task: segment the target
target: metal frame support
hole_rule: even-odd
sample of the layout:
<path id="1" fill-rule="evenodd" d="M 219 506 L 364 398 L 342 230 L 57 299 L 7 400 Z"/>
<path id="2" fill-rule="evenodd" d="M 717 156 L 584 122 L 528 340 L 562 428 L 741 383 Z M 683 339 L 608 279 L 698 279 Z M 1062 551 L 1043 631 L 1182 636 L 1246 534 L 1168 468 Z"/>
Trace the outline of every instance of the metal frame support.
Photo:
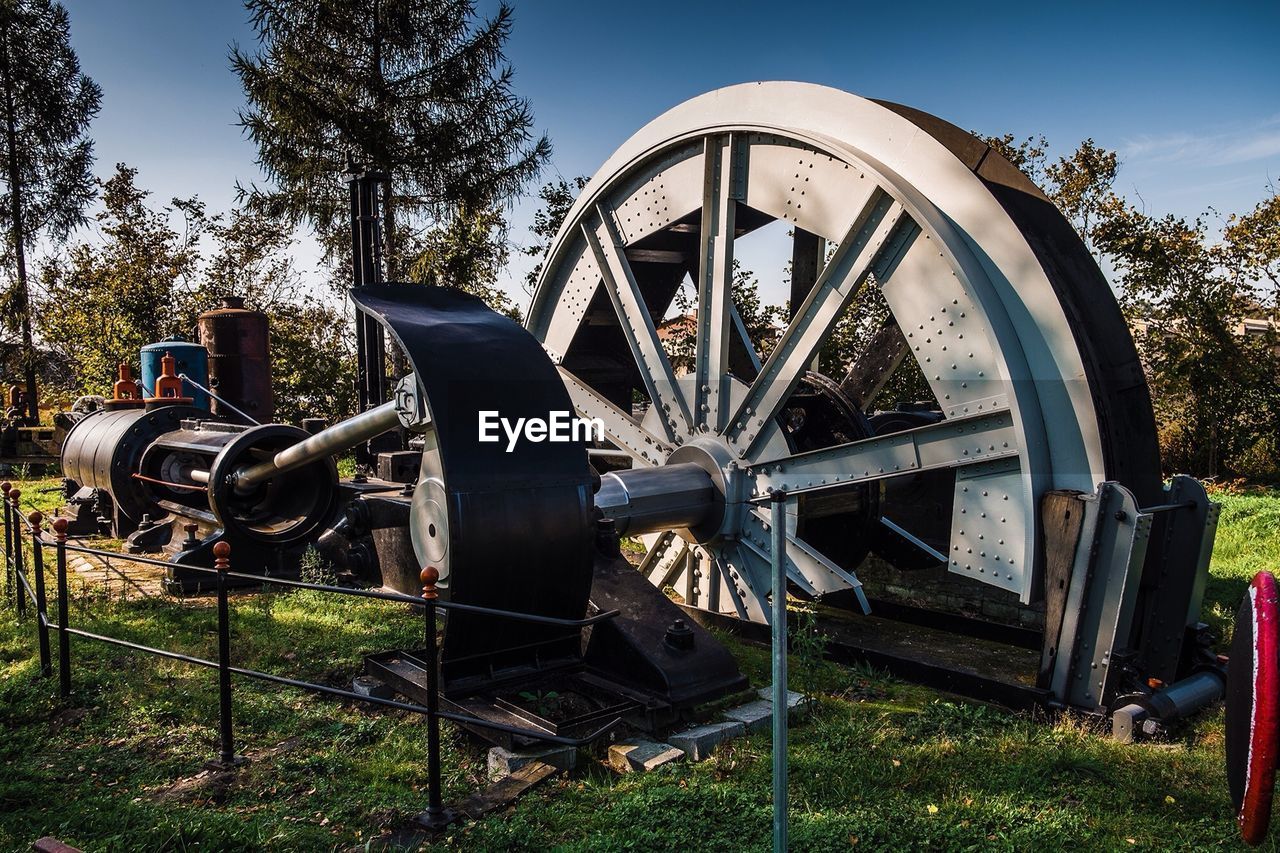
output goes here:
<path id="1" fill-rule="evenodd" d="M 437 637 L 437 610 L 439 571 L 435 566 L 425 566 L 420 573 L 420 580 L 423 585 L 425 656 L 427 664 L 427 694 L 426 699 L 428 730 L 428 809 L 415 819 L 421 825 L 433 831 L 441 830 L 457 820 L 459 814 L 443 805 L 440 754 L 439 706 L 439 661 Z"/>
<path id="2" fill-rule="evenodd" d="M 67 700 L 71 693 L 70 636 L 68 632 L 68 622 L 69 618 L 66 549 L 68 522 L 66 518 L 56 518 L 53 523 L 55 538 L 56 580 L 57 586 L 57 602 L 59 653 L 58 658 L 60 699 Z"/>
<path id="3" fill-rule="evenodd" d="M 1122 676 L 1127 667 L 1146 678 L 1172 685 L 1186 669 L 1187 638 L 1197 629 L 1219 507 L 1210 500 L 1200 482 L 1181 474 L 1172 479 L 1162 504 L 1141 508 L 1130 491 L 1116 482 L 1104 482 L 1090 495 L 1050 494 L 1045 499 L 1059 502 L 1048 514 L 1071 514 L 1077 506 L 1084 516 L 1077 526 L 1063 525 L 1063 539 L 1053 546 L 1071 548 L 1074 536 L 1074 551 L 1061 604 L 1051 608 L 1062 615 L 1046 622 L 1046 640 L 1042 668 L 1054 700 L 1079 709 L 1107 711 L 1125 686 Z M 1052 570 L 1045 584 L 1056 586 L 1063 575 Z M 1160 547 L 1150 548 L 1153 536 L 1161 537 Z M 1046 590 L 1050 598 L 1061 593 L 1056 589 Z"/>
<path id="4" fill-rule="evenodd" d="M 1141 577 L 1151 529 L 1153 515 L 1141 511 L 1132 493 L 1118 483 L 1104 482 L 1094 494 L 1080 497 L 1085 514 L 1068 587 L 1051 686 L 1054 697 L 1073 707 L 1103 710 L 1114 700 L 1132 631 Z"/>
<path id="5" fill-rule="evenodd" d="M 11 542 L 13 549 L 13 568 L 15 579 L 16 611 L 19 618 L 26 617 L 27 599 L 25 578 L 26 572 L 22 544 L 22 520 L 20 506 L 20 500 L 21 491 L 13 487 L 8 496 L 10 505 L 9 512 L 11 531 Z"/>
<path id="6" fill-rule="evenodd" d="M 1154 529 L 1162 546 L 1153 553 L 1162 557 L 1157 563 L 1150 561 L 1143 571 L 1139 607 L 1141 635 L 1134 638 L 1134 647 L 1140 650 L 1137 664 L 1147 676 L 1172 684 L 1180 672 L 1188 635 L 1199 624 L 1209 564 L 1213 549 L 1220 506 L 1210 500 L 1202 484 L 1193 477 L 1178 475 L 1173 477 L 1165 491 L 1165 503 L 1141 510 L 1158 515 Z"/>
<path id="7" fill-rule="evenodd" d="M 352 288 L 383 282 L 381 230 L 381 208 L 378 192 L 388 179 L 386 173 L 363 170 L 352 161 L 343 176 L 350 189 L 351 227 Z M 385 335 L 382 324 L 356 307 L 357 378 L 358 410 L 362 412 L 388 400 L 388 390 Z M 368 465 L 372 462 L 372 454 L 366 446 L 356 447 L 357 462 Z"/>

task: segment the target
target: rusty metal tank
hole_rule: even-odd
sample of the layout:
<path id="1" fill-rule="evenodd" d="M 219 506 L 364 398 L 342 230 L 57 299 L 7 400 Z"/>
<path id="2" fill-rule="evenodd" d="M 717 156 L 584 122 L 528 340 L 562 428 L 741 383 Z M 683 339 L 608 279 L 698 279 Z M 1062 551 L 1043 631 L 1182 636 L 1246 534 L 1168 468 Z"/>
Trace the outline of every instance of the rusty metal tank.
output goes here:
<path id="1" fill-rule="evenodd" d="M 260 423 L 270 423 L 275 415 L 270 369 L 268 316 L 262 312 L 246 309 L 242 297 L 227 296 L 223 298 L 221 307 L 199 315 L 197 322 L 199 341 L 209 352 L 209 375 L 212 389 L 216 394 Z M 232 422 L 245 423 L 246 419 L 215 399 L 212 403 L 212 412 Z"/>

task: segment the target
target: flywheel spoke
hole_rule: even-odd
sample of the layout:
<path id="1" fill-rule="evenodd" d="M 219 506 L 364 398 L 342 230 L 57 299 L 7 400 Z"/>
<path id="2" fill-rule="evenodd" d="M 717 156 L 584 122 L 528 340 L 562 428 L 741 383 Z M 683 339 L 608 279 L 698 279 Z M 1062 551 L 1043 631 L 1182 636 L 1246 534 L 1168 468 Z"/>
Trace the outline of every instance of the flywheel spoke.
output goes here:
<path id="1" fill-rule="evenodd" d="M 604 425 L 606 437 L 621 449 L 629 453 L 638 461 L 646 465 L 660 464 L 671 452 L 673 448 L 663 440 L 655 436 L 564 368 L 560 366 L 559 373 L 567 388 L 575 409 L 583 417 L 598 417 Z"/>
<path id="2" fill-rule="evenodd" d="M 742 541 L 745 556 L 756 564 L 756 571 L 764 573 L 766 577 L 771 577 L 771 560 L 767 526 L 758 520 L 749 517 Z M 811 579 L 802 572 L 794 559 L 788 552 L 786 571 L 787 578 L 808 595 L 816 597 L 829 590 L 823 590 L 813 583 Z"/>
<path id="3" fill-rule="evenodd" d="M 914 226 L 897 230 L 900 223 L 909 220 L 900 204 L 886 193 L 877 190 L 842 238 L 833 257 L 823 270 L 809 295 L 737 408 L 726 434 L 746 457 L 771 434 L 776 415 L 823 344 L 831 335 L 844 309 L 872 272 L 880 279 L 886 278 L 896 260 L 914 237 Z"/>
<path id="4" fill-rule="evenodd" d="M 910 352 L 907 340 L 894 318 L 890 315 L 874 334 L 856 359 L 849 367 L 840 385 L 841 389 L 860 410 L 866 411 Z"/>
<path id="5" fill-rule="evenodd" d="M 748 470 L 754 494 L 766 494 L 771 488 L 787 491 L 833 488 L 927 470 L 957 468 L 1019 455 L 1013 414 L 1007 409 L 983 415 L 953 419 L 922 427 L 759 463 Z"/>
<path id="6" fill-rule="evenodd" d="M 716 433 L 721 432 L 727 406 L 727 378 L 734 325 L 731 319 L 735 313 L 731 295 L 736 204 L 733 185 L 740 158 L 738 138 L 731 134 L 707 137 L 703 158 L 705 163 L 699 266 L 694 398 L 694 424 Z"/>
<path id="7" fill-rule="evenodd" d="M 739 597 L 748 614 L 747 618 L 754 622 L 769 623 L 768 597 L 770 584 L 770 576 L 767 564 L 762 568 L 758 561 L 752 559 L 752 555 L 741 542 L 732 542 L 724 550 L 728 563 L 731 582 L 729 586 L 734 588 L 733 580 L 742 583 L 741 591 L 734 587 L 735 600 Z"/>
<path id="8" fill-rule="evenodd" d="M 861 584 L 854 574 L 840 567 L 793 533 L 787 532 L 786 557 L 788 578 L 799 586 L 807 593 L 816 597 L 831 593 L 853 589 L 866 613 L 870 610 L 861 589 Z M 744 534 L 750 547 L 757 551 L 767 562 L 771 551 L 771 540 L 768 521 L 763 515 L 764 510 L 756 510 L 748 515 Z"/>
<path id="9" fill-rule="evenodd" d="M 759 374 L 762 366 L 756 349 L 739 311 L 731 300 L 730 307 L 731 318 L 742 346 L 745 350 L 747 362 L 751 372 L 747 375 L 739 375 L 738 378 L 749 381 Z M 721 410 L 723 413 L 725 408 L 722 404 Z"/>
<path id="10" fill-rule="evenodd" d="M 625 254 L 625 247 L 614 225 L 612 212 L 603 206 L 597 206 L 594 223 L 583 222 L 582 230 L 589 247 L 594 254 L 607 291 L 618 315 L 619 325 L 638 366 L 652 404 L 659 412 L 665 440 L 672 441 L 677 435 L 686 431 L 691 421 L 684 396 L 676 382 L 670 363 L 658 337 L 654 322 Z"/>
<path id="11" fill-rule="evenodd" d="M 685 541 L 668 530 L 661 534 L 642 562 L 639 570 L 644 573 L 651 583 L 661 589 L 673 585 L 686 565 L 686 558 L 689 550 Z"/>

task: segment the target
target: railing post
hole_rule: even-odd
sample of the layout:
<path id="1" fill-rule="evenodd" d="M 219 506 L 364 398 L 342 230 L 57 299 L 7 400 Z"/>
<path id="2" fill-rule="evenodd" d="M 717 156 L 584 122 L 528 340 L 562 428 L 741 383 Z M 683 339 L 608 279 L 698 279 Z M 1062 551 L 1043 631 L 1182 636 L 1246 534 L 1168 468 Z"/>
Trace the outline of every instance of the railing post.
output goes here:
<path id="1" fill-rule="evenodd" d="M 25 576 L 25 569 L 23 559 L 21 524 L 22 520 L 19 501 L 21 492 L 18 488 L 12 488 L 9 494 L 12 531 L 11 535 L 14 557 L 15 588 L 17 613 L 20 618 L 26 615 L 26 594 L 24 582 Z"/>
<path id="2" fill-rule="evenodd" d="M 776 489 L 770 496 L 771 500 L 772 638 L 773 808 L 773 850 L 777 853 L 788 850 L 788 776 L 787 733 L 788 717 L 787 694 L 787 623 L 786 600 L 786 492 Z"/>
<path id="3" fill-rule="evenodd" d="M 43 541 L 42 530 L 43 514 L 36 509 L 27 517 L 32 527 L 31 534 L 33 577 L 36 602 L 38 639 L 41 673 L 42 678 L 52 676 L 46 593 L 43 570 Z"/>
<path id="4" fill-rule="evenodd" d="M 6 597 L 13 599 L 14 580 L 12 561 L 12 535 L 8 497 L 12 487 L 11 482 L 5 481 L 0 484 L 0 505 L 3 509 L 4 545 Z"/>
<path id="5" fill-rule="evenodd" d="M 440 746 L 438 707 L 438 671 L 439 665 L 437 645 L 436 607 L 439 572 L 436 567 L 428 566 L 420 572 L 420 579 L 423 585 L 425 636 L 427 667 L 428 752 L 429 802 L 426 812 L 418 816 L 417 821 L 429 829 L 440 829 L 452 823 L 456 817 L 453 812 L 443 806 L 441 789 Z"/>
<path id="6" fill-rule="evenodd" d="M 230 655 L 230 633 L 227 591 L 225 576 L 230 567 L 229 557 L 231 550 L 229 543 L 222 541 L 214 544 L 213 551 L 215 559 L 218 620 L 219 727 L 219 758 L 216 764 L 222 767 L 230 767 L 240 762 L 234 750 L 232 723 L 232 709 Z"/>
<path id="7" fill-rule="evenodd" d="M 70 697 L 71 689 L 70 659 L 70 636 L 68 632 L 68 593 L 66 565 L 66 545 L 68 521 L 64 518 L 56 518 L 52 526 L 55 533 L 58 629 L 59 649 L 59 689 L 61 699 L 65 700 Z"/>

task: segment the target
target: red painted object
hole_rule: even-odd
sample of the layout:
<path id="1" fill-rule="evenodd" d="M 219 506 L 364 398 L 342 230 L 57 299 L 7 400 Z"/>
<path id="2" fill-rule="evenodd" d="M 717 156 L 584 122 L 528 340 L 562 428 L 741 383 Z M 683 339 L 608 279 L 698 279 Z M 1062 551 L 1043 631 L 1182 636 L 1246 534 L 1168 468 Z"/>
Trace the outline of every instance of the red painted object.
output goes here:
<path id="1" fill-rule="evenodd" d="M 1253 579 L 1237 613 L 1228 674 L 1226 719 L 1226 750 L 1228 781 L 1242 838 L 1247 844 L 1257 845 L 1266 838 L 1271 816 L 1277 760 L 1280 755 L 1280 598 L 1275 577 L 1270 572 L 1260 572 Z"/>
<path id="2" fill-rule="evenodd" d="M 154 396 L 145 400 L 149 404 L 184 405 L 191 405 L 192 399 L 184 396 L 184 389 L 183 380 L 176 375 L 176 361 L 170 353 L 166 352 L 161 360 L 162 372 L 156 379 L 153 391 Z"/>

